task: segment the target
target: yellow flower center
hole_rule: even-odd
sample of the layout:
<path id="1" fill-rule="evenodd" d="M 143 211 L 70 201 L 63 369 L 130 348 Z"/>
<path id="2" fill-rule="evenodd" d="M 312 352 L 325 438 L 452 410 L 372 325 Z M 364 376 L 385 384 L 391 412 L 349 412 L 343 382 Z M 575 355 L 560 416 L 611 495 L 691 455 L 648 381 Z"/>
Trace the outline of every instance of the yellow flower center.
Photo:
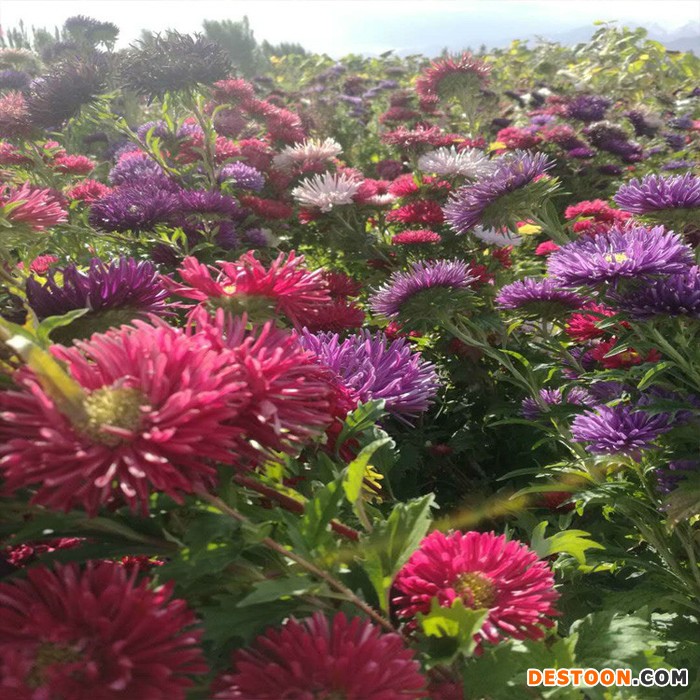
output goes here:
<path id="1" fill-rule="evenodd" d="M 610 253 L 605 255 L 604 258 L 607 262 L 611 263 L 613 262 L 617 263 L 621 263 L 628 260 L 628 256 L 622 252 L 615 253 Z"/>
<path id="2" fill-rule="evenodd" d="M 465 606 L 474 609 L 488 609 L 494 604 L 496 596 L 496 588 L 492 580 L 484 574 L 477 572 L 467 572 L 459 575 L 454 585 L 455 592 L 458 592 Z"/>
<path id="3" fill-rule="evenodd" d="M 80 427 L 83 432 L 95 441 L 113 447 L 123 442 L 124 438 L 120 436 L 104 430 L 107 426 L 130 431 L 136 430 L 140 424 L 142 413 L 140 407 L 146 403 L 145 397 L 139 390 L 132 388 L 119 388 L 105 387 L 91 392 L 85 400 L 84 405 L 87 418 Z"/>
<path id="4" fill-rule="evenodd" d="M 35 661 L 26 679 L 26 683 L 30 688 L 35 689 L 40 687 L 45 684 L 44 672 L 47 667 L 58 664 L 77 661 L 81 659 L 81 654 L 77 651 L 68 647 L 64 647 L 53 643 L 45 642 L 38 647 L 36 654 Z"/>

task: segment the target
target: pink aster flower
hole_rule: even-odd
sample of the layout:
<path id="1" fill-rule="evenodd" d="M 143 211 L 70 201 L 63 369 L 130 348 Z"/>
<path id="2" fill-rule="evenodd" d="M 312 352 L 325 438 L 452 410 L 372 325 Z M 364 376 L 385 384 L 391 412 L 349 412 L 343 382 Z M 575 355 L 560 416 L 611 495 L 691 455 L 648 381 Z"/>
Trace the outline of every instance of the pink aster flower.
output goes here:
<path id="1" fill-rule="evenodd" d="M 213 346 L 203 334 L 190 336 L 161 322 L 154 326 L 136 320 L 133 327 L 126 326 L 78 343 L 73 347 L 52 346 L 52 354 L 66 364 L 67 372 L 82 392 L 78 405 L 70 408 L 28 368 L 16 374 L 17 389 L 0 393 L 0 471 L 4 476 L 6 494 L 22 488 L 34 488 L 33 502 L 64 511 L 79 505 L 93 516 L 106 503 L 126 504 L 132 509 L 147 513 L 149 494 L 161 491 L 181 503 L 183 494 L 206 489 L 213 484 L 216 473 L 212 462 L 236 463 L 231 451 L 241 430 L 231 423 L 249 396 L 238 364 L 230 355 Z"/>
<path id="2" fill-rule="evenodd" d="M 85 179 L 71 188 L 66 192 L 66 196 L 72 200 L 79 200 L 87 203 L 91 203 L 103 198 L 112 192 L 111 188 L 98 181 L 90 179 Z"/>
<path id="3" fill-rule="evenodd" d="M 491 67 L 480 59 L 474 57 L 466 52 L 459 56 L 435 60 L 428 69 L 422 73 L 416 82 L 416 91 L 421 99 L 421 103 L 434 103 L 443 98 L 449 98 L 464 92 L 470 92 L 479 90 L 487 85 Z"/>
<path id="4" fill-rule="evenodd" d="M 19 188 L 10 189 L 0 192 L 0 213 L 12 223 L 26 225 L 34 231 L 40 232 L 51 226 L 67 221 L 67 212 L 63 209 L 57 196 L 50 189 L 34 189 L 29 183 L 25 183 Z"/>
<path id="5" fill-rule="evenodd" d="M 484 642 L 497 643 L 505 638 L 526 639 L 542 639 L 545 628 L 553 627 L 553 623 L 548 617 L 557 614 L 553 604 L 559 596 L 554 589 L 554 577 L 546 563 L 538 559 L 536 553 L 520 542 L 493 533 L 457 532 L 448 535 L 435 531 L 426 537 L 398 574 L 394 583 L 397 594 L 393 601 L 399 618 L 412 619 L 419 613 L 428 614 L 432 599 L 436 597 L 442 607 L 450 607 L 454 599 L 461 599 L 465 606 L 474 609 L 488 609 L 488 618 L 475 636 L 480 645 Z"/>
<path id="6" fill-rule="evenodd" d="M 191 314 L 189 332 L 206 336 L 211 344 L 222 352 L 231 354 L 231 362 L 238 364 L 238 373 L 245 387 L 246 403 L 231 422 L 238 431 L 236 457 L 239 466 L 254 467 L 271 451 L 293 452 L 319 436 L 333 421 L 332 411 L 336 396 L 335 380 L 332 374 L 320 367 L 311 353 L 304 350 L 296 336 L 269 323 L 254 331 L 246 331 L 246 317 L 236 318 L 219 308 L 213 318 L 201 306 Z"/>
<path id="7" fill-rule="evenodd" d="M 391 241 L 393 245 L 439 244 L 442 239 L 438 233 L 425 229 L 420 229 L 418 230 L 407 230 L 393 236 Z"/>
<path id="8" fill-rule="evenodd" d="M 59 172 L 69 174 L 78 174 L 83 175 L 87 174 L 93 170 L 95 166 L 95 162 L 83 155 L 67 155 L 56 158 L 52 163 L 52 167 Z"/>
<path id="9" fill-rule="evenodd" d="M 0 697 L 18 700 L 61 698 L 67 700 L 184 700 L 188 688 L 193 685 L 190 676 L 207 673 L 207 669 L 199 644 L 202 632 L 195 627 L 196 619 L 183 600 L 171 598 L 173 585 L 168 584 L 153 592 L 145 579 L 136 584 L 135 575 L 128 575 L 124 567 L 111 563 L 89 563 L 83 572 L 74 563 L 49 569 L 42 566 L 29 569 L 26 578 L 0 583 Z"/>
<path id="10" fill-rule="evenodd" d="M 444 222 L 444 215 L 442 209 L 438 203 L 432 200 L 418 200 L 411 202 L 389 212 L 386 217 L 387 222 L 397 222 L 407 224 L 420 224 L 435 225 Z"/>
<path id="11" fill-rule="evenodd" d="M 271 629 L 257 638 L 252 647 L 236 652 L 233 658 L 234 670 L 218 679 L 214 700 L 278 700 L 282 698 L 342 698 L 346 700 L 394 700 L 424 698 L 426 682 L 414 657 L 414 652 L 405 647 L 399 634 L 384 633 L 370 622 L 355 618 L 347 619 L 342 612 L 330 620 L 317 612 L 313 617 L 300 621 L 291 618 L 281 629 Z"/>
<path id="12" fill-rule="evenodd" d="M 198 301 L 210 301 L 268 319 L 277 314 L 283 314 L 294 326 L 302 326 L 307 318 L 313 315 L 316 308 L 331 302 L 327 284 L 323 278 L 321 270 L 310 271 L 303 267 L 304 258 L 291 252 L 287 255 L 281 254 L 267 268 L 249 251 L 234 262 L 220 262 L 218 268 L 200 263 L 193 257 L 187 257 L 178 272 L 187 286 L 169 283 L 173 292 Z"/>

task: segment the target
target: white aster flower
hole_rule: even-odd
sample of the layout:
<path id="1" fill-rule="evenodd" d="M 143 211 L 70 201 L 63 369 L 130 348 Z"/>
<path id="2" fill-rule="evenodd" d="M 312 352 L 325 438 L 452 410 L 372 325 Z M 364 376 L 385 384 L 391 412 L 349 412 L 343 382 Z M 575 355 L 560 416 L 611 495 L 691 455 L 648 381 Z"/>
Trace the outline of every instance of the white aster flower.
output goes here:
<path id="1" fill-rule="evenodd" d="M 480 240 L 488 245 L 499 246 L 497 247 L 512 246 L 517 247 L 523 242 L 523 238 L 505 229 L 498 230 L 491 228 L 485 228 L 481 226 L 476 226 L 473 230 L 473 234 Z"/>
<path id="2" fill-rule="evenodd" d="M 494 168 L 493 162 L 480 150 L 471 148 L 459 151 L 452 147 L 442 147 L 421 156 L 418 161 L 418 166 L 421 171 L 442 176 L 452 176 L 459 175 L 471 179 L 475 179 L 491 173 Z"/>
<path id="3" fill-rule="evenodd" d="M 351 204 L 362 182 L 350 178 L 346 175 L 327 172 L 303 180 L 301 184 L 292 190 L 292 194 L 295 200 L 303 206 L 319 209 L 323 212 L 330 212 L 334 206 Z"/>
<path id="4" fill-rule="evenodd" d="M 273 164 L 275 168 L 281 171 L 286 172 L 292 171 L 295 165 L 300 165 L 308 161 L 325 163 L 330 161 L 342 152 L 342 147 L 333 138 L 327 138 L 321 142 L 319 139 L 312 139 L 286 147 L 277 155 L 273 159 Z"/>

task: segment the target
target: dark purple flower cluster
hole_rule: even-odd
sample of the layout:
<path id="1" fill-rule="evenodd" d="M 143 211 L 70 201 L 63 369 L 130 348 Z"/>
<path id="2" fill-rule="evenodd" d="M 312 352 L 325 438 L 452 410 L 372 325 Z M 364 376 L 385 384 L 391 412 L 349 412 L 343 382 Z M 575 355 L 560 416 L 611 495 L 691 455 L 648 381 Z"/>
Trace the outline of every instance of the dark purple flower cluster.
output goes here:
<path id="1" fill-rule="evenodd" d="M 532 397 L 528 397 L 523 400 L 521 408 L 521 415 L 528 420 L 537 420 L 545 414 L 542 404 L 549 406 L 589 406 L 595 403 L 593 396 L 585 389 L 581 387 L 573 387 L 564 395 L 560 389 L 542 389 L 539 393 L 539 402 Z"/>
<path id="2" fill-rule="evenodd" d="M 602 120 L 605 116 L 607 109 L 611 106 L 612 102 L 610 99 L 596 95 L 579 95 L 571 100 L 566 107 L 567 115 L 571 118 L 588 123 Z"/>
<path id="3" fill-rule="evenodd" d="M 243 162 L 234 162 L 223 167 L 220 172 L 219 179 L 220 182 L 230 182 L 233 187 L 240 189 L 254 191 L 258 192 L 262 190 L 265 184 L 265 177 L 259 170 Z"/>
<path id="4" fill-rule="evenodd" d="M 672 209 L 689 209 L 700 208 L 700 177 L 689 172 L 683 175 L 663 176 L 655 174 L 650 174 L 641 179 L 634 178 L 620 187 L 613 199 L 620 208 L 631 213 L 643 214 Z"/>
<path id="5" fill-rule="evenodd" d="M 168 293 L 161 283 L 160 276 L 152 263 L 131 258 L 121 258 L 109 263 L 94 258 L 85 272 L 74 265 L 68 265 L 60 269 L 49 269 L 45 283 L 31 276 L 26 283 L 27 301 L 40 320 L 52 316 L 62 315 L 72 310 L 87 309 L 92 313 L 115 309 L 127 309 L 135 313 L 166 313 L 168 309 L 167 301 Z"/>

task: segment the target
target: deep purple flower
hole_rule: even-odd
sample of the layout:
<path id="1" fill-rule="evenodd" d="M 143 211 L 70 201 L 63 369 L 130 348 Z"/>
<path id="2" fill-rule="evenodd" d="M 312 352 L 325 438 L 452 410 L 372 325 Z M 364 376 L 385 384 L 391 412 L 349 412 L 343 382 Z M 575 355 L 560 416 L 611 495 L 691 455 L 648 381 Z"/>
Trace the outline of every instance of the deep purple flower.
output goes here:
<path id="1" fill-rule="evenodd" d="M 50 269 L 44 282 L 32 276 L 26 281 L 26 292 L 29 305 L 41 320 L 50 316 L 59 316 L 76 309 L 89 309 L 88 316 L 109 310 L 124 310 L 129 312 L 131 318 L 137 314 L 155 313 L 162 314 L 168 311 L 167 299 L 168 293 L 161 283 L 159 274 L 152 263 L 123 257 L 108 263 L 93 258 L 87 271 L 82 271 L 72 263 L 59 270 Z"/>
<path id="2" fill-rule="evenodd" d="M 658 118 L 640 111 L 638 110 L 633 110 L 626 113 L 627 117 L 632 124 L 634 128 L 636 136 L 645 136 L 649 137 L 654 136 L 659 129 L 661 123 Z"/>
<path id="3" fill-rule="evenodd" d="M 152 136 L 161 139 L 167 138 L 173 135 L 169 130 L 167 123 L 161 119 L 156 121 L 150 121 L 139 126 L 136 132 L 138 137 L 141 141 L 145 141 L 148 134 L 152 129 Z"/>
<path id="4" fill-rule="evenodd" d="M 675 151 L 681 151 L 685 146 L 685 138 L 683 134 L 676 134 L 667 132 L 662 134 L 666 142 L 671 149 Z"/>
<path id="5" fill-rule="evenodd" d="M 567 244 L 548 257 L 548 273 L 565 286 L 592 285 L 602 282 L 610 282 L 623 278 L 638 278 L 652 275 L 681 273 L 686 271 L 694 261 L 692 250 L 682 243 L 678 235 L 667 231 L 661 226 L 650 228 L 642 226 L 617 226 L 608 232 L 592 236 L 585 236 Z"/>
<path id="6" fill-rule="evenodd" d="M 693 120 L 691 114 L 686 114 L 679 117 L 674 117 L 668 120 L 668 126 L 671 128 L 681 130 L 688 130 L 693 128 Z"/>
<path id="7" fill-rule="evenodd" d="M 700 208 L 700 177 L 689 172 L 683 175 L 665 176 L 650 174 L 640 179 L 635 178 L 620 187 L 613 199 L 620 208 L 631 213 L 642 214 L 671 209 L 687 209 Z"/>
<path id="8" fill-rule="evenodd" d="M 244 236 L 249 245 L 255 248 L 263 248 L 270 247 L 274 242 L 272 234 L 269 229 L 253 228 L 245 231 Z"/>
<path id="9" fill-rule="evenodd" d="M 595 401 L 591 394 L 585 389 L 581 387 L 572 387 L 564 397 L 560 389 L 542 389 L 539 393 L 540 401 L 548 406 L 563 405 L 570 405 L 585 406 L 592 405 Z M 543 416 L 545 412 L 539 403 L 531 397 L 528 397 L 523 400 L 521 408 L 521 415 L 528 420 L 537 420 Z"/>
<path id="10" fill-rule="evenodd" d="M 601 96 L 593 95 L 579 95 L 571 100 L 567 106 L 567 115 L 571 118 L 586 122 L 594 122 L 603 119 L 607 110 L 612 103 L 609 99 Z"/>
<path id="11" fill-rule="evenodd" d="M 163 181 L 164 184 L 169 181 L 167 176 L 159 164 L 154 160 L 144 154 L 140 154 L 130 157 L 121 158 L 117 164 L 110 171 L 108 177 L 109 183 L 115 186 L 122 185 L 135 185 L 140 181 L 147 180 L 154 183 Z"/>
<path id="12" fill-rule="evenodd" d="M 373 312 L 390 318 L 398 315 L 403 305 L 415 295 L 428 289 L 443 288 L 454 290 L 461 290 L 469 288 L 477 279 L 467 264 L 460 260 L 439 260 L 435 261 L 419 261 L 412 263 L 410 271 L 393 273 L 388 281 L 373 294 L 370 301 L 371 307 Z"/>
<path id="13" fill-rule="evenodd" d="M 427 410 L 434 398 L 440 384 L 433 364 L 426 361 L 402 338 L 390 342 L 381 331 L 373 335 L 366 330 L 341 340 L 338 334 L 328 333 L 311 333 L 305 329 L 301 335 L 301 344 L 315 355 L 320 363 L 334 371 L 342 380 L 345 386 L 355 391 L 361 402 L 382 399 L 386 401 L 386 410 L 395 417 L 405 421 Z"/>
<path id="14" fill-rule="evenodd" d="M 606 164 L 599 166 L 598 171 L 602 174 L 613 176 L 617 176 L 622 174 L 623 170 L 621 166 L 614 164 Z"/>
<path id="15" fill-rule="evenodd" d="M 678 159 L 669 161 L 660 167 L 663 171 L 681 170 L 688 170 L 692 169 L 695 165 L 695 163 L 688 160 Z"/>
<path id="16" fill-rule="evenodd" d="M 693 318 L 700 319 L 700 269 L 694 265 L 685 272 L 647 281 L 643 284 L 620 295 L 613 295 L 613 299 L 620 308 L 637 319 L 647 319 L 657 316 L 688 316 Z"/>
<path id="17" fill-rule="evenodd" d="M 254 167 L 242 162 L 236 162 L 225 165 L 221 170 L 219 176 L 219 182 L 229 181 L 233 187 L 241 189 L 254 191 L 258 192 L 262 190 L 265 184 L 265 179 L 262 173 Z"/>
<path id="18" fill-rule="evenodd" d="M 514 151 L 507 156 L 502 157 L 497 163 L 493 173 L 472 184 L 466 185 L 453 194 L 444 209 L 445 218 L 458 234 L 463 234 L 483 221 L 485 214 L 494 213 L 496 206 L 502 209 L 501 198 L 525 187 L 543 174 L 555 164 L 544 153 L 532 153 L 525 151 Z M 486 224 L 491 225 L 487 220 Z"/>
<path id="19" fill-rule="evenodd" d="M 656 487 L 658 492 L 665 495 L 670 493 L 677 488 L 686 479 L 694 474 L 700 472 L 700 460 L 684 459 L 671 461 L 666 469 L 661 468 L 656 469 L 654 473 L 657 481 Z"/>
<path id="20" fill-rule="evenodd" d="M 619 404 L 613 407 L 602 405 L 576 416 L 570 429 L 575 440 L 590 443 L 586 449 L 593 454 L 623 454 L 637 457 L 639 451 L 650 448 L 655 440 L 670 429 L 670 415 L 662 413 L 653 414 L 646 411 L 637 410 L 632 406 Z"/>
<path id="21" fill-rule="evenodd" d="M 595 151 L 585 146 L 574 148 L 567 152 L 567 155 L 572 158 L 581 159 L 589 159 L 595 157 Z"/>
<path id="22" fill-rule="evenodd" d="M 246 213 L 234 198 L 216 191 L 196 190 L 182 190 L 179 194 L 181 212 L 186 216 L 194 214 L 206 217 L 211 217 L 241 221 L 247 217 Z"/>
<path id="23" fill-rule="evenodd" d="M 217 231 L 215 237 L 216 244 L 227 251 L 238 247 L 240 241 L 236 225 L 230 221 L 220 221 L 217 225 Z"/>
<path id="24" fill-rule="evenodd" d="M 22 90 L 28 86 L 32 78 L 26 72 L 9 69 L 4 70 L 0 70 L 0 90 Z"/>
<path id="25" fill-rule="evenodd" d="M 554 313 L 562 313 L 568 310 L 581 308 L 585 301 L 583 297 L 573 291 L 562 288 L 557 280 L 546 278 L 525 278 L 502 287 L 495 300 L 497 305 L 504 309 L 517 309 L 535 313 L 539 315 L 550 315 Z"/>
<path id="26" fill-rule="evenodd" d="M 90 224 L 99 230 L 121 232 L 132 231 L 136 232 L 153 230 L 157 223 L 172 223 L 180 209 L 181 203 L 177 194 L 162 187 L 160 183 L 148 179 L 133 185 L 123 185 L 105 197 L 92 204 L 89 218 Z"/>

